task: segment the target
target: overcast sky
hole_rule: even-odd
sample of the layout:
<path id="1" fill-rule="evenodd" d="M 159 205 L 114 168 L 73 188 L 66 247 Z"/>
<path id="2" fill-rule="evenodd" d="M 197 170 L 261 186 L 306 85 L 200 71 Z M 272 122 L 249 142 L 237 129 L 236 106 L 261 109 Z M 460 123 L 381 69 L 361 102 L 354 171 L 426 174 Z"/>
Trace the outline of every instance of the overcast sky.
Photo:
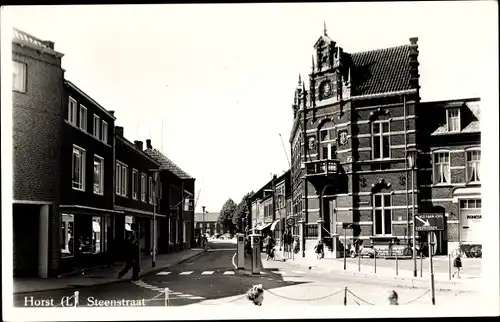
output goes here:
<path id="1" fill-rule="evenodd" d="M 56 50 L 64 53 L 63 66 L 66 70 L 66 77 L 107 109 L 116 111 L 117 125 L 125 127 L 125 135 L 130 141 L 152 139 L 153 146 L 161 150 L 178 165 L 196 179 L 197 211 L 204 205 L 208 211 L 217 212 L 229 197 L 237 203 L 246 192 L 257 190 L 271 178 L 271 173 L 281 174 L 289 167 L 279 134 L 281 134 L 290 158 L 289 138 L 293 120 L 291 106 L 299 72 L 307 82 L 315 42 L 322 33 L 325 21 L 329 36 L 349 53 L 406 44 L 410 37 L 418 37 L 422 100 L 426 101 L 481 96 L 486 68 L 480 54 L 490 46 L 498 47 L 498 40 L 487 37 L 495 26 L 490 18 L 494 12 L 487 2 L 418 3 L 274 4 L 107 6 L 54 6 L 9 8 L 13 25 L 41 39 L 54 41 Z"/>

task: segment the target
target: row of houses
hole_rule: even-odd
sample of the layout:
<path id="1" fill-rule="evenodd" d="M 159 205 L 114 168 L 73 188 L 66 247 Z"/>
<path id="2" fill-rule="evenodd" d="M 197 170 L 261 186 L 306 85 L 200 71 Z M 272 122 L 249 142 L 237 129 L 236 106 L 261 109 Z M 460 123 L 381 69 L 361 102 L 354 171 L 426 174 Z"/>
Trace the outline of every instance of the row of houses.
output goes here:
<path id="1" fill-rule="evenodd" d="M 263 231 L 268 228 L 279 237 L 288 226 L 299 239 L 302 254 L 309 257 L 318 238 L 328 242 L 330 250 L 326 256 L 336 257 L 353 242 L 373 245 L 408 244 L 413 236 L 413 215 L 424 213 L 439 213 L 444 215 L 444 230 L 434 232 L 435 254 L 447 254 L 459 247 L 481 247 L 481 138 L 479 98 L 463 98 L 444 101 L 423 102 L 420 98 L 418 38 L 410 38 L 409 44 L 357 53 L 349 53 L 327 35 L 326 30 L 316 42 L 308 86 L 300 79 L 294 94 L 293 113 L 293 125 L 289 141 L 291 145 L 291 168 L 284 174 L 268 182 L 252 197 L 251 215 L 254 228 Z M 416 240 L 425 240 L 426 233 L 415 232 Z M 344 223 L 354 224 L 352 229 L 343 230 Z M 348 239 L 344 246 L 344 233 Z"/>
<path id="2" fill-rule="evenodd" d="M 123 127 L 117 126 L 114 112 L 106 109 L 73 83 L 65 79 L 61 61 L 63 54 L 55 50 L 53 42 L 41 40 L 15 28 L 12 41 L 13 75 L 13 241 L 14 276 L 35 276 L 46 277 L 119 261 L 123 255 L 121 251 L 127 232 L 137 228 L 139 233 L 141 256 L 152 256 L 155 235 L 157 254 L 175 252 L 190 248 L 193 240 L 194 220 L 193 200 L 195 179 L 181 169 L 161 152 L 153 147 L 151 140 L 131 142 L 125 138 Z"/>

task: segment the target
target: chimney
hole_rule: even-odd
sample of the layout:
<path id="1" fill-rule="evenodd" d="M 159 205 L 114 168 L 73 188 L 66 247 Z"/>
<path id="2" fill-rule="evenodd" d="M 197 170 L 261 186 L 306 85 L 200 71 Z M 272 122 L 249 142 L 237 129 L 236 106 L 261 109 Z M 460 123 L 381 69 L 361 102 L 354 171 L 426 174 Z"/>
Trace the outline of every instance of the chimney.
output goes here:
<path id="1" fill-rule="evenodd" d="M 118 136 L 123 137 L 124 135 L 124 128 L 120 126 L 115 126 L 115 134 Z"/>
<path id="2" fill-rule="evenodd" d="M 54 42 L 50 41 L 43 41 L 42 43 L 49 48 L 53 50 L 54 48 Z"/>
<path id="3" fill-rule="evenodd" d="M 411 89 L 412 88 L 416 88 L 417 90 L 420 88 L 419 83 L 419 77 L 420 77 L 418 68 L 419 64 L 418 59 L 418 39 L 417 37 L 413 37 L 409 39 L 411 44 L 410 45 L 409 59 L 410 71 L 410 76 L 409 81 Z"/>
<path id="4" fill-rule="evenodd" d="M 109 110 L 108 113 L 112 115 L 113 117 L 115 112 L 114 110 L 113 110 Z"/>
<path id="5" fill-rule="evenodd" d="M 134 144 L 138 150 L 143 151 L 143 142 L 138 140 L 137 140 L 133 142 L 135 143 Z"/>
<path id="6" fill-rule="evenodd" d="M 146 142 L 146 148 L 148 149 L 152 149 L 151 140 L 152 139 L 147 139 Z"/>

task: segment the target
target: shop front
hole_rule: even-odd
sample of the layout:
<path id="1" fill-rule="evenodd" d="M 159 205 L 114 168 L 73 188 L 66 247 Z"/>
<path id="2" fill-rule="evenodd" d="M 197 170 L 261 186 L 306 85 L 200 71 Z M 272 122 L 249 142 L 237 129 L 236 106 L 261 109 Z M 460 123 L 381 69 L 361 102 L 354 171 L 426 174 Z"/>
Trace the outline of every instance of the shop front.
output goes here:
<path id="1" fill-rule="evenodd" d="M 111 213 L 102 212 L 96 213 L 84 213 L 77 211 L 66 210 L 61 213 L 60 242 L 61 258 L 60 269 L 61 273 L 76 270 L 89 268 L 101 265 L 109 264 L 109 257 L 107 256 L 109 251 L 109 242 L 113 240 L 113 217 Z"/>

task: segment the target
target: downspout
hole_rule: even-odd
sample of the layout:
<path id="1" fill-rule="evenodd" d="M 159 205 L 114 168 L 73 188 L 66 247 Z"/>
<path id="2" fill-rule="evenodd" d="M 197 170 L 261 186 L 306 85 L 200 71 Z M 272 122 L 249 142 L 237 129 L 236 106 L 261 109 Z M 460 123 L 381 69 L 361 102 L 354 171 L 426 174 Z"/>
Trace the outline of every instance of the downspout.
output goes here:
<path id="1" fill-rule="evenodd" d="M 185 202 L 184 197 L 184 181 L 182 178 L 181 189 L 181 202 L 182 200 L 180 207 L 181 207 L 180 216 L 180 220 L 178 221 L 180 224 L 177 228 L 178 240 L 179 240 L 180 250 L 183 250 L 183 244 L 184 236 L 182 235 L 183 231 L 184 219 L 184 206 Z"/>
<path id="2" fill-rule="evenodd" d="M 307 233 L 306 227 L 306 223 L 308 223 L 308 184 L 306 175 L 307 173 L 306 165 L 307 157 L 307 135 L 306 131 L 307 123 L 306 116 L 307 110 L 306 112 L 305 91 L 301 94 L 304 95 L 303 102 L 303 130 L 304 160 L 303 158 L 304 167 L 303 174 L 304 178 L 303 182 L 304 186 L 304 215 L 302 247 L 302 257 L 305 257 L 305 241 Z"/>
<path id="3" fill-rule="evenodd" d="M 403 95 L 403 99 L 404 121 L 404 131 L 405 159 L 405 189 L 406 205 L 407 221 L 407 225 L 405 237 L 407 244 L 408 242 L 408 237 L 410 226 L 409 212 L 408 207 L 409 203 L 408 192 L 408 168 L 407 141 L 407 125 L 406 104 L 406 95 Z"/>

